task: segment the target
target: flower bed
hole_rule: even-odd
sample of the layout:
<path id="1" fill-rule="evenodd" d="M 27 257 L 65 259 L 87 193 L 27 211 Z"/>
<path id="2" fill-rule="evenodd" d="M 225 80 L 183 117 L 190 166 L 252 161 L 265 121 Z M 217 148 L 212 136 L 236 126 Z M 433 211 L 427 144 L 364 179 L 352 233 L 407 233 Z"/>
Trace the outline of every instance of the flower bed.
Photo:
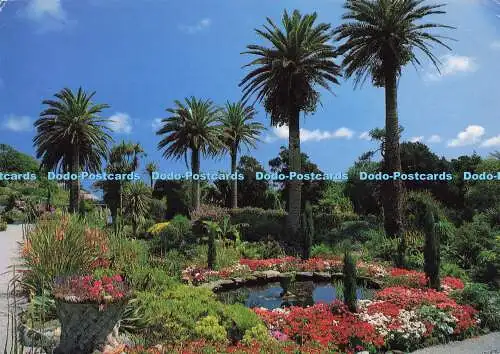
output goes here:
<path id="1" fill-rule="evenodd" d="M 416 289 L 399 287 L 385 289 L 377 293 L 375 300 L 358 300 L 359 312 L 354 314 L 349 312 L 342 303 L 336 302 L 330 305 L 320 304 L 305 308 L 298 307 L 270 310 L 258 308 L 253 309 L 265 322 L 271 332 L 282 334 L 299 343 L 314 342 L 326 346 L 335 347 L 339 350 L 348 352 L 363 349 L 388 347 L 408 350 L 421 346 L 427 337 L 444 337 L 448 340 L 461 338 L 474 332 L 478 327 L 477 311 L 470 306 L 458 304 L 446 294 L 429 289 Z"/>
<path id="2" fill-rule="evenodd" d="M 187 282 L 196 284 L 215 280 L 246 276 L 255 271 L 264 271 L 273 270 L 281 272 L 342 272 L 342 260 L 339 258 L 334 259 L 314 258 L 303 260 L 293 257 L 285 257 L 283 258 L 277 258 L 260 260 L 248 259 L 241 259 L 237 264 L 217 271 L 195 266 L 188 267 L 182 273 L 182 279 Z M 386 268 L 381 265 L 373 263 L 358 262 L 357 266 L 359 274 L 377 279 L 382 279 L 388 276 L 388 272 Z"/>
<path id="3" fill-rule="evenodd" d="M 214 343 L 198 340 L 162 349 L 172 353 L 205 353 L 209 352 L 226 353 L 259 353 L 263 352 L 276 353 L 353 353 L 365 350 L 370 352 L 383 351 L 389 348 L 409 351 L 436 341 L 445 342 L 456 339 L 461 339 L 477 333 L 479 322 L 476 310 L 467 305 L 459 305 L 448 294 L 430 289 L 423 289 L 403 287 L 391 287 L 378 291 L 374 300 L 358 300 L 358 313 L 350 313 L 343 303 L 337 301 L 331 304 L 318 304 L 308 307 L 293 307 L 270 310 L 262 308 L 254 308 L 255 313 L 264 321 L 269 333 L 268 338 L 261 338 L 240 342 L 235 345 L 229 345 L 222 343 Z M 147 352 L 130 349 L 129 353 Z"/>

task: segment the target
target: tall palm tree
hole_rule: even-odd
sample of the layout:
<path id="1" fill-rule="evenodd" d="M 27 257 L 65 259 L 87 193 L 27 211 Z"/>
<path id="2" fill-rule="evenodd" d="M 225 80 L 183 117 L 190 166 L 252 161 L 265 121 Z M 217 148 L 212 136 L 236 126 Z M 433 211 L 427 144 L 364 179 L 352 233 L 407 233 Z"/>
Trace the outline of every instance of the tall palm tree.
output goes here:
<path id="1" fill-rule="evenodd" d="M 430 15 L 446 13 L 442 10 L 444 5 L 426 5 L 423 0 L 347 0 L 344 6 L 346 13 L 342 16 L 346 22 L 335 29 L 335 40 L 346 42 L 337 49 L 344 56 L 343 65 L 347 77 L 354 77 L 356 85 L 363 82 L 370 76 L 374 85 L 385 89 L 385 114 L 384 168 L 386 172 L 401 171 L 401 165 L 399 145 L 397 102 L 397 82 L 404 66 L 410 63 L 417 66 L 422 64 L 416 53 L 418 50 L 433 63 L 439 71 L 439 60 L 432 52 L 434 44 L 450 49 L 444 42 L 447 37 L 433 34 L 429 30 L 440 28 L 453 28 L 442 24 L 421 22 Z M 386 233 L 393 237 L 403 237 L 401 214 L 402 185 L 399 180 L 383 184 L 384 225 Z M 403 263 L 401 254 L 398 263 Z"/>
<path id="2" fill-rule="evenodd" d="M 314 112 L 320 96 L 315 87 L 318 85 L 329 90 L 331 84 L 338 84 L 338 78 L 340 74 L 340 67 L 333 62 L 337 54 L 331 43 L 332 37 L 329 24 L 322 23 L 316 24 L 317 13 L 302 15 L 296 9 L 291 16 L 285 11 L 281 20 L 283 29 L 278 27 L 271 19 L 267 19 L 268 24 L 263 26 L 263 30 L 255 30 L 260 37 L 269 42 L 269 46 L 255 45 L 248 45 L 245 53 L 257 57 L 245 66 L 254 68 L 244 77 L 240 84 L 243 88 L 244 100 L 255 94 L 257 101 L 263 101 L 265 109 L 271 115 L 271 125 L 276 126 L 288 125 L 289 131 L 290 172 L 301 173 L 300 151 L 300 112 L 309 113 Z M 295 233 L 299 230 L 301 209 L 301 181 L 294 180 L 290 181 L 288 225 L 290 232 Z"/>
<path id="3" fill-rule="evenodd" d="M 149 212 L 151 197 L 151 189 L 141 181 L 130 183 L 125 186 L 124 192 L 125 196 L 124 213 L 132 223 L 133 237 L 137 236 L 138 226 L 145 221 L 146 217 Z"/>
<path id="4" fill-rule="evenodd" d="M 109 120 L 98 116 L 104 109 L 110 107 L 106 104 L 95 104 L 91 101 L 96 92 L 88 94 L 80 87 L 75 95 L 69 88 L 65 88 L 55 94 L 56 100 L 44 100 L 43 104 L 49 107 L 40 113 L 40 117 L 34 124 L 37 130 L 36 136 L 32 139 L 36 150 L 37 158 L 41 158 L 41 168 L 77 174 L 82 171 L 95 172 L 99 171 L 101 167 L 101 161 L 105 158 L 108 151 L 107 143 L 112 141 L 111 136 L 107 133 Z M 69 210 L 75 213 L 78 209 L 80 198 L 80 185 L 79 178 L 71 181 Z"/>
<path id="5" fill-rule="evenodd" d="M 178 100 L 174 101 L 175 107 L 167 109 L 170 117 L 162 119 L 163 126 L 158 130 L 156 135 L 166 135 L 158 144 L 158 150 L 164 149 L 163 156 L 167 158 L 172 158 L 179 159 L 184 156 L 187 165 L 187 152 L 191 151 L 191 168 L 193 175 L 200 174 L 200 155 L 207 156 L 214 156 L 220 153 L 223 146 L 221 137 L 222 131 L 221 127 L 218 123 L 220 110 L 216 107 L 211 100 L 203 100 L 193 97 L 186 98 L 184 104 Z M 191 205 L 193 210 L 199 209 L 200 203 L 200 187 L 199 180 L 192 178 L 192 198 Z"/>
<path id="6" fill-rule="evenodd" d="M 157 171 L 158 167 L 158 165 L 154 162 L 148 162 L 145 169 L 148 174 L 150 178 L 150 187 L 152 190 L 154 185 L 153 180 L 153 172 Z"/>
<path id="7" fill-rule="evenodd" d="M 233 103 L 227 102 L 223 111 L 221 120 L 224 133 L 224 142 L 230 154 L 231 160 L 231 173 L 235 175 L 237 167 L 237 154 L 240 150 L 242 144 L 249 148 L 255 148 L 255 144 L 259 140 L 258 136 L 265 127 L 260 123 L 253 121 L 256 112 L 254 108 L 250 106 L 246 106 L 244 103 L 240 102 Z M 232 191 L 231 202 L 232 208 L 237 208 L 238 201 L 237 186 L 238 181 L 236 178 L 232 180 Z"/>

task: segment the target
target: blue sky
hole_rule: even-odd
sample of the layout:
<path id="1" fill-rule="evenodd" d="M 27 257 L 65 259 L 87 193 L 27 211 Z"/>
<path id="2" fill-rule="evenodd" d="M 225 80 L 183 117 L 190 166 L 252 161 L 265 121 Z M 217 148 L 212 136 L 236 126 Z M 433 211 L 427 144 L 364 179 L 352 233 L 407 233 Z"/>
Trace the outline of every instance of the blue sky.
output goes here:
<path id="1" fill-rule="evenodd" d="M 235 1 L 231 0 L 206 1 L 124 0 L 8 0 L 0 13 L 0 143 L 10 144 L 22 151 L 32 154 L 33 122 L 43 108 L 41 102 L 64 87 L 77 88 L 82 85 L 86 90 L 97 91 L 95 101 L 112 105 L 103 115 L 113 118 L 114 138 L 141 142 L 148 153 L 148 160 L 159 161 L 162 171 L 185 171 L 184 161 L 166 161 L 156 149 L 159 138 L 153 131 L 158 119 L 166 116 L 165 108 L 172 106 L 173 100 L 193 95 L 210 99 L 219 104 L 240 99 L 241 92 L 237 85 L 246 71 L 240 68 L 251 59 L 240 54 L 246 45 L 259 41 L 253 30 L 264 23 L 266 15 L 278 21 L 284 8 L 306 12 L 317 11 L 320 20 L 338 26 L 342 12 L 340 0 Z M 450 158 L 476 151 L 483 156 L 500 148 L 500 14 L 500 0 L 452 0 L 447 7 L 448 13 L 434 19 L 459 28 L 451 34 L 458 41 L 452 43 L 452 53 L 440 48 L 435 51 L 443 60 L 442 75 L 438 74 L 427 62 L 417 73 L 412 66 L 406 69 L 399 85 L 399 111 L 401 124 L 405 127 L 404 140 L 419 140 L 429 145 L 434 152 Z M 342 80 L 341 85 L 334 88 L 336 96 L 324 92 L 317 113 L 302 120 L 302 149 L 326 172 L 345 171 L 360 154 L 373 147 L 374 143 L 366 140 L 366 132 L 375 127 L 382 127 L 384 120 L 384 90 L 366 86 L 354 90 L 352 80 Z M 272 129 L 263 109 L 258 106 L 258 119 L 269 127 L 257 149 L 250 152 L 267 167 L 268 160 L 276 156 L 281 145 L 287 145 L 286 129 Z M 229 168 L 229 158 L 218 160 L 202 160 L 202 170 L 209 171 Z"/>

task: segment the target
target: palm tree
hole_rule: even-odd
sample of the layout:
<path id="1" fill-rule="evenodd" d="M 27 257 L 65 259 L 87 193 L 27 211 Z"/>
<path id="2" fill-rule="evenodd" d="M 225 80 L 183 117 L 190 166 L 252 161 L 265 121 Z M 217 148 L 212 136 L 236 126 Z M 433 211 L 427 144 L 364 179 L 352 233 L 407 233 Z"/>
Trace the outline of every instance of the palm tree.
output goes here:
<path id="1" fill-rule="evenodd" d="M 170 117 L 162 119 L 163 126 L 158 130 L 156 135 L 166 135 L 158 144 L 158 150 L 164 149 L 163 156 L 167 158 L 172 158 L 179 159 L 184 156 L 187 165 L 187 157 L 188 149 L 191 153 L 191 166 L 192 174 L 196 175 L 200 173 L 200 155 L 207 156 L 214 156 L 220 153 L 223 146 L 221 138 L 222 130 L 218 123 L 220 110 L 216 108 L 211 100 L 203 100 L 193 97 L 185 99 L 185 103 L 175 100 L 175 107 L 166 110 L 171 114 Z M 191 205 L 194 211 L 200 207 L 200 196 L 199 179 L 192 178 L 192 198 Z"/>
<path id="2" fill-rule="evenodd" d="M 370 76 L 374 85 L 385 89 L 385 101 L 386 113 L 385 117 L 384 168 L 387 173 L 401 170 L 399 144 L 397 104 L 397 82 L 404 66 L 410 63 L 416 66 L 422 64 L 415 52 L 418 50 L 433 63 L 439 71 L 439 60 L 432 52 L 434 44 L 450 49 L 443 41 L 448 37 L 432 34 L 429 30 L 439 28 L 453 28 L 442 24 L 420 22 L 431 15 L 444 13 L 442 5 L 424 5 L 422 0 L 347 0 L 344 7 L 347 11 L 342 18 L 347 21 L 334 30 L 335 40 L 346 42 L 337 49 L 339 53 L 344 55 L 343 66 L 347 77 L 354 77 L 356 85 L 363 82 Z M 386 233 L 393 237 L 403 236 L 401 213 L 402 185 L 399 180 L 391 183 L 383 183 L 384 224 Z"/>
<path id="3" fill-rule="evenodd" d="M 499 159 L 500 161 L 500 151 L 495 151 L 491 153 L 490 152 L 490 156 L 495 159 Z"/>
<path id="4" fill-rule="evenodd" d="M 125 196 L 124 213 L 128 217 L 132 224 L 133 236 L 136 237 L 137 235 L 138 226 L 145 221 L 146 217 L 149 212 L 149 208 L 151 199 L 151 189 L 141 181 L 130 183 L 125 186 L 124 192 Z"/>
<path id="5" fill-rule="evenodd" d="M 111 137 L 106 131 L 109 120 L 98 117 L 102 110 L 110 106 L 103 104 L 93 104 L 91 100 L 94 96 L 95 92 L 88 94 L 80 87 L 75 95 L 68 87 L 55 94 L 56 100 L 44 100 L 43 104 L 49 107 L 40 113 L 40 117 L 34 124 L 38 132 L 32 140 L 36 149 L 37 158 L 41 158 L 41 168 L 67 172 L 77 175 L 80 171 L 97 172 L 101 167 L 101 161 L 105 158 L 108 151 L 107 143 L 112 141 Z M 80 184 L 79 179 L 73 179 L 71 183 L 69 210 L 75 213 L 78 209 L 80 198 Z"/>
<path id="6" fill-rule="evenodd" d="M 290 172 L 301 173 L 300 150 L 300 112 L 309 113 L 314 112 L 319 101 L 319 93 L 314 87 L 318 85 L 329 90 L 331 84 L 338 84 L 338 78 L 340 74 L 340 67 L 332 61 L 337 55 L 334 47 L 330 43 L 332 36 L 329 24 L 321 23 L 315 24 L 317 13 L 302 15 L 296 9 L 291 16 L 285 11 L 282 17 L 282 30 L 271 19 L 267 19 L 268 24 L 263 26 L 263 30 L 255 29 L 258 35 L 270 43 L 269 47 L 258 45 L 248 45 L 245 53 L 257 57 L 246 66 L 254 68 L 243 79 L 239 85 L 243 87 L 244 101 L 256 93 L 256 101 L 264 101 L 265 110 L 270 113 L 272 126 L 278 126 L 287 125 L 289 129 Z M 293 179 L 290 183 L 289 196 L 289 212 L 287 222 L 290 232 L 295 233 L 299 230 L 301 209 L 301 182 Z"/>
<path id="7" fill-rule="evenodd" d="M 231 160 L 231 173 L 235 175 L 237 167 L 237 154 L 240 150 L 241 143 L 248 148 L 255 148 L 255 144 L 259 140 L 258 136 L 264 128 L 262 124 L 257 122 L 252 121 L 256 113 L 255 109 L 250 106 L 245 106 L 243 102 L 231 103 L 227 102 L 223 111 L 221 120 L 224 132 L 224 142 L 230 154 Z M 237 208 L 238 201 L 237 186 L 238 181 L 236 178 L 232 180 L 232 191 L 231 202 L 232 208 Z"/>
<path id="8" fill-rule="evenodd" d="M 150 187 L 152 190 L 154 185 L 153 180 L 153 172 L 157 171 L 158 167 L 158 165 L 154 162 L 148 162 L 145 169 L 148 174 L 150 178 Z"/>
<path id="9" fill-rule="evenodd" d="M 107 160 L 106 172 L 110 174 L 129 174 L 137 170 L 139 166 L 140 158 L 144 155 L 144 151 L 142 147 L 139 143 L 128 142 L 122 141 L 121 143 L 112 147 Z M 121 179 L 119 180 L 113 180 L 99 181 L 96 185 L 103 188 L 105 202 L 110 208 L 114 226 L 117 226 L 117 216 L 123 212 L 123 191 L 125 180 Z"/>

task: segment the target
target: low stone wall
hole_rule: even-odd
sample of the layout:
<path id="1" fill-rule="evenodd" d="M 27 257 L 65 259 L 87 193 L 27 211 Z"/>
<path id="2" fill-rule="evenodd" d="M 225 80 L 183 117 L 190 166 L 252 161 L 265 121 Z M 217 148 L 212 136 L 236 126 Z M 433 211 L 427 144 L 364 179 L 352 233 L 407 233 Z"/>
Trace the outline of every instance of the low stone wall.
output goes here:
<path id="1" fill-rule="evenodd" d="M 295 281 L 304 281 L 327 282 L 336 279 L 340 280 L 344 277 L 342 273 L 316 272 L 291 272 L 283 273 L 273 270 L 269 270 L 267 271 L 255 271 L 243 278 L 238 277 L 223 279 L 201 284 L 199 286 L 207 288 L 216 293 L 239 288 L 245 286 L 263 285 L 274 282 L 280 281 L 280 279 L 289 277 L 295 275 Z M 380 289 L 382 286 L 382 282 L 368 277 L 358 276 L 358 281 L 363 282 L 368 288 L 375 289 Z"/>

